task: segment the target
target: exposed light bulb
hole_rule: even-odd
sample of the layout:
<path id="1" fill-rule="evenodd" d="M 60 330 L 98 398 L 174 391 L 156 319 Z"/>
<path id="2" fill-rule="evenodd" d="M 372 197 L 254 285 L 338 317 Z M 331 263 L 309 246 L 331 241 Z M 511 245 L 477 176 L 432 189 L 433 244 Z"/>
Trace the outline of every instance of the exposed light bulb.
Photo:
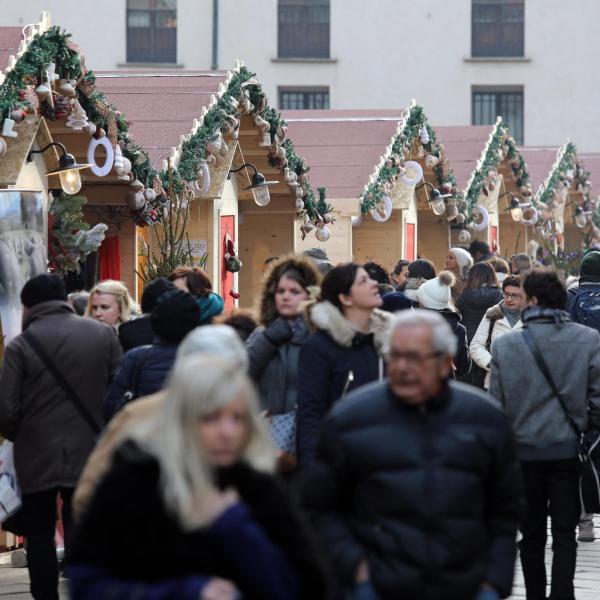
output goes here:
<path id="1" fill-rule="evenodd" d="M 81 189 L 82 186 L 81 177 L 78 169 L 70 169 L 59 172 L 59 175 L 61 186 L 64 192 L 71 195 L 78 193 Z"/>

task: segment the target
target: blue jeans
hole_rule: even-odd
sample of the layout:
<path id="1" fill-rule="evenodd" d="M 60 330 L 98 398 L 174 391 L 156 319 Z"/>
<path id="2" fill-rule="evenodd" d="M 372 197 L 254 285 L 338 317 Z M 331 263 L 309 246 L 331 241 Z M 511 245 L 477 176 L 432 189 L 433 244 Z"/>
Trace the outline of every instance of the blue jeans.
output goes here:
<path id="1" fill-rule="evenodd" d="M 354 587 L 346 593 L 345 600 L 379 600 L 379 596 L 372 585 L 370 581 L 365 581 L 354 585 Z"/>

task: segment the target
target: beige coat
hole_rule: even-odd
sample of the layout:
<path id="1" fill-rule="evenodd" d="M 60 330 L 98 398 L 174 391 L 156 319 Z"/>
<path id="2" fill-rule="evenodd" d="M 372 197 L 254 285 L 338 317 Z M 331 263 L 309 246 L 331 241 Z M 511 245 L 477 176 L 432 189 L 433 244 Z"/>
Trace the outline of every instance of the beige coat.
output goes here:
<path id="1" fill-rule="evenodd" d="M 79 521 L 82 514 L 88 506 L 91 499 L 99 482 L 109 469 L 111 465 L 114 452 L 134 424 L 156 415 L 161 409 L 166 397 L 165 391 L 161 391 L 154 394 L 127 404 L 109 423 L 98 443 L 88 460 L 82 473 L 72 500 L 72 512 L 75 520 Z"/>
<path id="2" fill-rule="evenodd" d="M 486 389 L 489 387 L 492 355 L 485 347 L 489 333 L 490 322 L 496 321 L 492 332 L 490 350 L 495 340 L 499 337 L 508 332 L 517 330 L 523 327 L 520 318 L 512 328 L 509 322 L 502 311 L 499 303 L 487 310 L 484 317 L 480 323 L 469 347 L 471 358 L 476 364 L 487 371 L 484 385 Z"/>

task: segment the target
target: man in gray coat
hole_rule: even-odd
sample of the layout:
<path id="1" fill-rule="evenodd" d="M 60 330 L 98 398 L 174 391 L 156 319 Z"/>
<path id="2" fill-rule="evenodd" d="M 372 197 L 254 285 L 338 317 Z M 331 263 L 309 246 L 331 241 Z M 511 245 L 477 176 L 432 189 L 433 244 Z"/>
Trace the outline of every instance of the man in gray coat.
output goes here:
<path id="1" fill-rule="evenodd" d="M 558 399 L 534 358 L 522 331 L 514 331 L 499 338 L 493 343 L 490 392 L 502 405 L 513 425 L 525 486 L 527 509 L 520 526 L 523 536 L 519 546 L 528 600 L 545 599 L 547 582 L 544 558 L 547 533 L 547 520 L 550 515 L 553 540 L 553 556 L 550 598 L 575 599 L 573 583 L 576 563 L 576 548 L 575 531 L 581 511 L 578 482 L 578 438 Z M 565 311 L 567 298 L 566 290 L 554 271 L 534 268 L 522 282 L 528 306 L 522 314 L 522 321 L 540 351 L 571 418 L 582 431 L 600 428 L 600 334 L 595 330 L 572 322 Z"/>
<path id="2" fill-rule="evenodd" d="M 64 282 L 55 274 L 41 274 L 29 280 L 21 291 L 24 333 L 13 339 L 6 348 L 0 382 L 0 434 L 14 442 L 15 469 L 23 497 L 23 508 L 6 524 L 9 529 L 26 537 L 32 596 L 37 600 L 58 600 L 58 571 L 54 540 L 57 495 L 62 496 L 63 506 L 62 516 L 67 540 L 70 532 L 70 502 L 80 474 L 95 443 L 95 437 L 102 424 L 102 403 L 107 387 L 119 364 L 122 352 L 114 329 L 98 321 L 77 316 L 68 304 Z M 33 348 L 27 336 L 33 336 L 33 344 L 38 344 L 74 391 L 84 407 L 84 411 L 79 410 Z"/>

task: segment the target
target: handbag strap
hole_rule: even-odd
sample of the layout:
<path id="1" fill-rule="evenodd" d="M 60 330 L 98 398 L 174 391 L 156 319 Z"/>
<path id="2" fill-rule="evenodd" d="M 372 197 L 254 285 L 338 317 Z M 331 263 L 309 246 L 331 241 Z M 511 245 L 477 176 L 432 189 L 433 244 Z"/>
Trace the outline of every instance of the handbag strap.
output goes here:
<path id="1" fill-rule="evenodd" d="M 492 336 L 496 321 L 495 319 L 491 320 L 490 321 L 488 333 L 488 334 L 485 346 L 485 349 L 489 352 L 491 347 L 492 337 Z"/>
<path id="2" fill-rule="evenodd" d="M 48 370 L 65 393 L 67 397 L 73 404 L 95 435 L 100 434 L 101 429 L 70 384 L 54 364 L 36 337 L 27 329 L 22 335 L 25 340 L 37 355 Z"/>
<path id="3" fill-rule="evenodd" d="M 561 395 L 552 377 L 551 373 L 535 340 L 527 326 L 524 326 L 521 331 L 527 345 L 534 359 L 550 387 L 553 393 L 557 398 L 566 417 L 570 425 L 580 441 L 583 433 L 571 416 L 569 412 L 565 401 Z"/>

